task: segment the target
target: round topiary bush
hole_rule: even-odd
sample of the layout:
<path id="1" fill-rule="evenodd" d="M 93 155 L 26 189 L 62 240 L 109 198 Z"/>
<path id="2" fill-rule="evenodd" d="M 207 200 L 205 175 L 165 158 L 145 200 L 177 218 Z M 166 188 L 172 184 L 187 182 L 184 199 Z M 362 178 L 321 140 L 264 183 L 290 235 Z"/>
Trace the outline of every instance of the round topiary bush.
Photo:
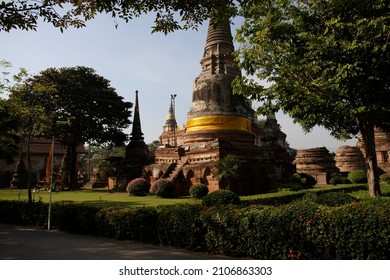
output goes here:
<path id="1" fill-rule="evenodd" d="M 170 198 L 174 196 L 175 186 L 170 180 L 166 179 L 160 179 L 155 182 L 154 183 L 151 188 L 150 194 L 154 194 L 160 197 L 166 198 Z"/>
<path id="2" fill-rule="evenodd" d="M 240 197 L 235 193 L 231 191 L 227 190 L 217 190 L 203 197 L 202 202 L 204 206 L 225 205 L 232 204 L 239 204 L 240 202 Z"/>
<path id="3" fill-rule="evenodd" d="M 126 190 L 129 194 L 129 195 L 140 196 L 146 196 L 149 192 L 150 187 L 150 183 L 143 178 L 138 178 L 134 179 L 128 183 Z"/>
<path id="4" fill-rule="evenodd" d="M 209 191 L 208 187 L 206 185 L 199 183 L 194 185 L 193 184 L 189 190 L 190 195 L 194 198 L 196 198 L 198 199 L 203 197 L 207 195 Z"/>
<path id="5" fill-rule="evenodd" d="M 328 192 L 330 193 L 325 193 L 318 196 L 314 201 L 319 204 L 327 206 L 340 206 L 358 201 L 357 199 L 350 195 L 346 193 L 342 192 Z"/>
<path id="6" fill-rule="evenodd" d="M 367 183 L 367 172 L 364 170 L 354 170 L 349 173 L 348 176 L 349 181 L 350 181 L 355 184 L 360 183 Z"/>

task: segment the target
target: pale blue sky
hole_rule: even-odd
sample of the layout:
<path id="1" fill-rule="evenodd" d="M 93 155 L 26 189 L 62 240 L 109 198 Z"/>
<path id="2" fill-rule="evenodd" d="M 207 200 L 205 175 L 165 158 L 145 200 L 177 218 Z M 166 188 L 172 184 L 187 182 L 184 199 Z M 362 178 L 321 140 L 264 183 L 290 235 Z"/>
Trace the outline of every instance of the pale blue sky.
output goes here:
<path id="1" fill-rule="evenodd" d="M 92 21 L 88 22 L 86 27 L 81 29 L 68 29 L 62 33 L 49 24 L 43 23 L 38 26 L 38 31 L 26 31 L 14 30 L 9 33 L 0 32 L 0 60 L 4 59 L 12 63 L 15 71 L 21 67 L 28 69 L 30 74 L 36 74 L 49 67 L 63 67 L 84 66 L 93 68 L 100 75 L 111 81 L 111 85 L 127 101 L 133 102 L 135 89 L 139 91 L 140 112 L 142 128 L 146 143 L 157 140 L 162 130 L 169 107 L 171 94 L 177 94 L 176 103 L 176 120 L 181 127 L 187 120 L 187 113 L 191 105 L 193 80 L 199 75 L 201 70 L 199 61 L 202 57 L 207 31 L 207 21 L 197 30 L 177 31 L 166 36 L 159 33 L 151 34 L 153 16 L 143 16 L 128 23 L 119 20 L 116 30 L 114 20 L 108 16 L 101 15 Z M 338 141 L 330 136 L 329 132 L 321 128 L 317 128 L 307 134 L 287 116 L 279 112 L 277 118 L 287 136 L 287 140 L 292 148 L 309 148 L 325 146 L 331 150 L 343 145 L 355 145 L 357 140 L 350 140 L 346 142 Z M 232 26 L 233 34 L 236 26 Z"/>

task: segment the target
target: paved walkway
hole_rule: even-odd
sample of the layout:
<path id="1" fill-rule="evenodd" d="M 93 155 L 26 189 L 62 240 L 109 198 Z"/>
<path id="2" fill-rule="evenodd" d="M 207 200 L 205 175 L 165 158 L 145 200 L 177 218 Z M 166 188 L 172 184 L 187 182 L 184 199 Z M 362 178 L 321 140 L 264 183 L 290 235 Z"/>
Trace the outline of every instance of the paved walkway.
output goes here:
<path id="1" fill-rule="evenodd" d="M 57 231 L 49 231 L 32 229 L 18 226 L 0 224 L 0 259 L 7 260 L 208 260 L 229 259 L 228 257 L 195 252 L 179 249 L 155 246 L 131 241 L 120 241 L 112 239 L 78 235 Z"/>

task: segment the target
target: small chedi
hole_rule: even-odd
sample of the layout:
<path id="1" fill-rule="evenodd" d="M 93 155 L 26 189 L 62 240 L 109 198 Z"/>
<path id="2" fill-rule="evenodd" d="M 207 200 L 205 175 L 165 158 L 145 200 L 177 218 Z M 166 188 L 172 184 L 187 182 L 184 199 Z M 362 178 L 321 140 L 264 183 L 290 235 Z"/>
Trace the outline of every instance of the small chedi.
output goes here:
<path id="1" fill-rule="evenodd" d="M 374 134 L 375 132 L 375 143 L 377 159 L 379 169 L 380 173 L 390 173 L 390 160 L 389 162 L 390 154 L 390 133 L 383 132 L 383 131 L 377 128 L 376 128 Z M 357 145 L 360 149 L 362 151 L 364 158 L 365 156 L 364 145 L 363 143 L 361 134 L 359 134 L 358 137 L 358 141 Z"/>
<path id="2" fill-rule="evenodd" d="M 345 175 L 350 172 L 356 170 L 366 170 L 366 165 L 365 160 L 363 156 L 363 154 L 360 148 L 356 146 L 342 146 L 337 149 L 337 150 L 335 158 L 337 168 L 338 168 L 340 172 L 345 174 Z"/>
<path id="3" fill-rule="evenodd" d="M 296 157 L 294 162 L 296 166 L 296 171 L 299 173 L 304 173 L 308 174 L 312 176 L 317 180 L 317 184 L 328 184 L 331 175 L 339 171 L 332 156 L 330 154 L 327 148 L 323 147 L 317 147 L 319 148 L 304 149 L 298 150 Z"/>

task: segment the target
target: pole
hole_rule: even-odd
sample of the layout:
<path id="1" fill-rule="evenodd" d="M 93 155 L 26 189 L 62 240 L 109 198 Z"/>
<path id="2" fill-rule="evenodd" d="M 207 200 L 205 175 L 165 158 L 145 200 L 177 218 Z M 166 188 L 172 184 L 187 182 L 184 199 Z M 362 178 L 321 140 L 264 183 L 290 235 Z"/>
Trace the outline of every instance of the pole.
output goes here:
<path id="1" fill-rule="evenodd" d="M 173 130 L 174 134 L 174 145 L 176 148 L 177 144 L 177 140 L 176 135 L 177 126 L 175 114 L 175 98 L 178 96 L 175 94 L 171 94 L 171 97 L 173 101 L 173 112 L 175 124 L 174 131 Z"/>
<path id="2" fill-rule="evenodd" d="M 52 197 L 53 179 L 53 174 L 54 150 L 54 137 L 52 137 L 51 152 L 52 156 L 51 161 L 50 180 L 49 199 L 48 219 L 48 231 L 50 231 L 51 223 L 51 215 L 52 201 Z"/>

